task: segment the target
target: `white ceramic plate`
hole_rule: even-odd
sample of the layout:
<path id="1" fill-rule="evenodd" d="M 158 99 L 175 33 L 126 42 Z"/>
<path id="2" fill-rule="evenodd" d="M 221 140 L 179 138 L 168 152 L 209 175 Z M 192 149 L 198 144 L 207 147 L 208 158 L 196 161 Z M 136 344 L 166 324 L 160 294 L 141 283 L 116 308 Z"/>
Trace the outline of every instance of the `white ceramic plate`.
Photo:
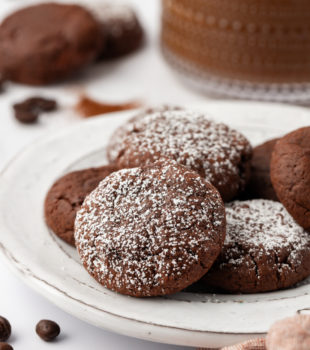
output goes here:
<path id="1" fill-rule="evenodd" d="M 105 145 L 112 131 L 134 112 L 124 112 L 89 120 L 44 138 L 25 149 L 12 161 L 2 173 L 0 180 L 0 251 L 6 261 L 23 280 L 51 301 L 71 314 L 97 326 L 139 338 L 182 345 L 217 347 L 234 343 L 266 332 L 271 324 L 277 319 L 293 314 L 298 310 L 310 307 L 310 283 L 306 282 L 295 288 L 278 292 L 250 295 L 217 295 L 182 293 L 166 297 L 138 299 L 117 294 L 104 288 L 94 281 L 83 268 L 74 249 L 56 238 L 48 231 L 43 218 L 43 203 L 46 192 L 54 181 L 60 176 L 71 170 L 103 164 L 105 160 Z M 226 122 L 244 133 L 255 145 L 265 140 L 282 134 L 301 126 L 310 124 L 310 112 L 301 108 L 259 103 L 223 102 L 218 101 L 205 104 L 194 108 L 208 112 L 214 119 Z"/>

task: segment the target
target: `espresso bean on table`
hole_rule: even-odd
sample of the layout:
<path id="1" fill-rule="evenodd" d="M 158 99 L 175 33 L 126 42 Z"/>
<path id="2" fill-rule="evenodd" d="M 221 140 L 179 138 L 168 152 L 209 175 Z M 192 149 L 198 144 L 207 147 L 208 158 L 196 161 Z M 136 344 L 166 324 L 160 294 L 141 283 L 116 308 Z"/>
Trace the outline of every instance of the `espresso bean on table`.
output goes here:
<path id="1" fill-rule="evenodd" d="M 15 113 L 15 117 L 19 122 L 27 124 L 35 123 L 37 121 L 38 117 L 38 113 L 36 113 L 32 111 L 25 110 L 17 108 L 14 107 Z"/>
<path id="2" fill-rule="evenodd" d="M 55 322 L 50 320 L 40 320 L 36 326 L 36 332 L 40 338 L 44 340 L 45 341 L 51 341 L 55 339 L 59 334 L 60 333 L 60 329 L 59 325 Z"/>
<path id="3" fill-rule="evenodd" d="M 0 350 L 14 350 L 12 346 L 9 344 L 4 342 L 0 342 Z"/>
<path id="4" fill-rule="evenodd" d="M 0 342 L 4 342 L 10 337 L 11 333 L 11 326 L 8 320 L 5 318 L 1 316 L 0 317 Z"/>
<path id="5" fill-rule="evenodd" d="M 19 121 L 23 123 L 35 123 L 38 119 L 40 112 L 49 112 L 53 111 L 57 109 L 57 103 L 54 99 L 49 99 L 38 96 L 34 96 L 27 99 L 21 102 L 13 104 L 13 107 L 15 115 L 15 118 Z"/>
<path id="6" fill-rule="evenodd" d="M 44 98 L 39 96 L 35 96 L 27 99 L 20 103 L 18 104 L 21 105 L 26 109 L 37 109 L 42 111 L 46 111 L 46 112 L 55 110 L 57 108 L 57 104 L 55 100 L 51 99 Z"/>

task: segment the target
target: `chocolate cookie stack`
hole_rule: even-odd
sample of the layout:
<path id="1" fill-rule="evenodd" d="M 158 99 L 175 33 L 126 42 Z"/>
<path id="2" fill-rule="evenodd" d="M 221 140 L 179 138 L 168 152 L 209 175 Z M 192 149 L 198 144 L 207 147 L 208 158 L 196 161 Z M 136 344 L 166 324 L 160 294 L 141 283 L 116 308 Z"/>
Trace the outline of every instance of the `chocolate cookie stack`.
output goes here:
<path id="1" fill-rule="evenodd" d="M 306 204 L 300 196 L 307 193 L 307 133 L 310 128 L 301 129 L 277 141 L 269 142 L 255 148 L 252 164 L 252 148 L 248 140 L 240 133 L 224 124 L 211 121 L 206 114 L 175 107 L 162 107 L 144 111 L 135 116 L 115 131 L 108 144 L 107 155 L 110 165 L 71 173 L 56 181 L 48 193 L 45 203 L 46 223 L 58 236 L 76 247 L 85 268 L 100 284 L 116 292 L 138 297 L 166 295 L 180 291 L 194 284 L 201 289 L 214 288 L 234 293 L 250 293 L 270 291 L 290 287 L 310 275 L 310 236 L 306 231 L 309 223 L 301 213 L 302 207 L 306 214 Z M 283 203 L 274 201 L 278 197 Z"/>

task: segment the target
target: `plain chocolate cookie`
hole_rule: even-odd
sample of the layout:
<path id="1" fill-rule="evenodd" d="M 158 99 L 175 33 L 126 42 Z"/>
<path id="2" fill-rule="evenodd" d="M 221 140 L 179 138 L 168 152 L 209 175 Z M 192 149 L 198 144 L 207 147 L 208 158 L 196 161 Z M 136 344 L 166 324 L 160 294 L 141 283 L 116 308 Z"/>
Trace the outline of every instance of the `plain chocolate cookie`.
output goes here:
<path id="1" fill-rule="evenodd" d="M 85 200 L 75 220 L 75 239 L 79 255 L 87 271 L 100 283 L 110 289 L 120 293 L 138 297 L 170 294 L 180 291 L 203 276 L 211 266 L 221 250 L 225 235 L 225 209 L 218 191 L 195 172 L 169 160 L 147 166 L 117 171 L 104 179 L 99 185 Z"/>
<path id="2" fill-rule="evenodd" d="M 74 246 L 74 222 L 76 215 L 85 198 L 90 192 L 96 188 L 100 181 L 117 169 L 116 167 L 108 165 L 97 168 L 91 168 L 72 172 L 65 175 L 59 179 L 53 184 L 48 193 L 45 200 L 45 218 L 47 224 L 56 235 L 68 243 Z"/>
<path id="3" fill-rule="evenodd" d="M 99 54 L 100 59 L 114 58 L 119 57 L 132 52 L 138 49 L 143 44 L 144 32 L 140 22 L 134 10 L 130 6 L 121 4 L 105 3 L 107 4 L 94 5 L 94 14 L 101 25 L 101 27 L 103 42 L 102 49 Z"/>
<path id="4" fill-rule="evenodd" d="M 276 143 L 278 139 L 272 139 L 258 146 L 253 149 L 253 154 L 251 164 L 251 176 L 242 198 L 247 199 L 253 199 L 257 198 L 275 200 L 273 201 L 278 201 L 277 197 L 272 185 L 270 177 L 270 164 L 271 156 L 273 148 Z"/>
<path id="5" fill-rule="evenodd" d="M 224 201 L 228 201 L 234 198 L 244 189 L 250 174 L 250 164 L 252 149 L 249 142 L 243 135 L 224 124 L 214 122 L 208 119 L 205 114 L 186 110 L 165 110 L 148 113 L 122 127 L 113 134 L 108 145 L 107 152 L 108 159 L 112 162 L 116 162 L 122 169 L 151 163 L 163 157 L 170 158 L 187 167 L 198 172 L 203 177 L 218 189 Z"/>
<path id="6" fill-rule="evenodd" d="M 52 3 L 43 3 L 18 10 L 3 20 L 0 26 L 0 71 L 4 72 L 9 80 L 34 85 L 42 85 L 52 83 L 62 79 L 72 74 L 95 59 L 102 46 L 102 37 L 100 25 L 88 11 L 81 6 Z"/>
<path id="7" fill-rule="evenodd" d="M 210 271 L 204 276 L 200 283 L 202 283 L 234 293 L 253 293 L 270 291 L 289 287 L 304 279 L 310 275 L 310 235 L 294 221 L 281 203 L 269 200 L 257 199 L 255 200 L 230 202 L 226 207 L 226 218 L 227 222 L 225 243 L 220 255 Z"/>
<path id="8" fill-rule="evenodd" d="M 310 229 L 310 127 L 306 127 L 294 131 L 281 138 L 276 144 L 273 151 L 271 162 L 271 180 L 277 196 L 299 225 L 309 231 Z"/>

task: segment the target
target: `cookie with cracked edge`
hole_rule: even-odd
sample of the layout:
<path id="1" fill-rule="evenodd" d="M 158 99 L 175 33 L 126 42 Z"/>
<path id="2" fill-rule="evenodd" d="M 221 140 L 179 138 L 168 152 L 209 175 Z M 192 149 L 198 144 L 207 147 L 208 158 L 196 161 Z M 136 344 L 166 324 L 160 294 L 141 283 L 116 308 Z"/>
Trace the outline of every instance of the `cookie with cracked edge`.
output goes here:
<path id="1" fill-rule="evenodd" d="M 120 168 L 127 168 L 149 164 L 164 157 L 169 158 L 197 172 L 218 189 L 225 203 L 232 200 L 244 190 L 250 176 L 250 162 L 252 154 L 252 148 L 249 142 L 242 134 L 222 123 L 217 123 L 209 119 L 205 113 L 182 109 L 178 110 L 163 110 L 146 112 L 144 116 L 140 113 L 138 118 L 133 119 L 115 131 L 110 140 L 107 149 L 107 155 L 109 160 L 118 164 Z"/>
<path id="2" fill-rule="evenodd" d="M 224 205 L 218 191 L 195 172 L 174 162 L 164 160 L 152 165 L 117 171 L 104 179 L 99 185 L 85 200 L 77 215 L 75 223 L 75 238 L 77 249 L 84 266 L 91 276 L 104 286 L 119 293 L 137 297 L 156 296 L 170 294 L 180 291 L 200 278 L 207 272 L 220 252 L 225 236 L 225 212 Z"/>
<path id="3" fill-rule="evenodd" d="M 274 146 L 279 139 L 271 139 L 253 148 L 253 153 L 251 163 L 251 175 L 247 186 L 244 192 L 240 197 L 245 200 L 248 199 L 267 199 L 271 200 L 278 201 L 277 196 L 271 182 L 270 175 L 270 164 L 271 156 Z"/>
<path id="4" fill-rule="evenodd" d="M 235 201 L 226 205 L 226 217 L 227 223 L 225 243 L 221 253 L 213 266 L 199 283 L 219 288 L 232 293 L 254 293 L 271 291 L 290 287 L 306 278 L 310 275 L 310 235 L 300 226 L 295 222 L 281 203 L 269 200 L 259 199 L 245 201 Z"/>
<path id="5" fill-rule="evenodd" d="M 300 225 L 307 230 L 310 231 L 310 127 L 305 127 L 296 130 L 282 137 L 276 144 L 273 151 L 271 161 L 271 180 L 277 196 L 281 202 L 296 221 Z"/>
<path id="6" fill-rule="evenodd" d="M 6 17 L 0 25 L 0 71 L 5 73 L 8 80 L 34 85 L 41 85 L 53 83 L 64 79 L 94 61 L 101 49 L 103 40 L 99 24 L 89 11 L 80 6 L 54 3 L 50 2 L 38 4 L 20 9 Z"/>
<path id="7" fill-rule="evenodd" d="M 74 238 L 74 222 L 76 215 L 85 198 L 91 191 L 95 189 L 99 182 L 116 170 L 119 169 L 111 164 L 97 168 L 91 168 L 72 172 L 65 175 L 56 181 L 49 190 L 45 199 L 45 203 L 44 207 L 45 213 L 45 219 L 47 224 L 54 233 L 63 240 L 73 246 L 75 245 Z"/>

